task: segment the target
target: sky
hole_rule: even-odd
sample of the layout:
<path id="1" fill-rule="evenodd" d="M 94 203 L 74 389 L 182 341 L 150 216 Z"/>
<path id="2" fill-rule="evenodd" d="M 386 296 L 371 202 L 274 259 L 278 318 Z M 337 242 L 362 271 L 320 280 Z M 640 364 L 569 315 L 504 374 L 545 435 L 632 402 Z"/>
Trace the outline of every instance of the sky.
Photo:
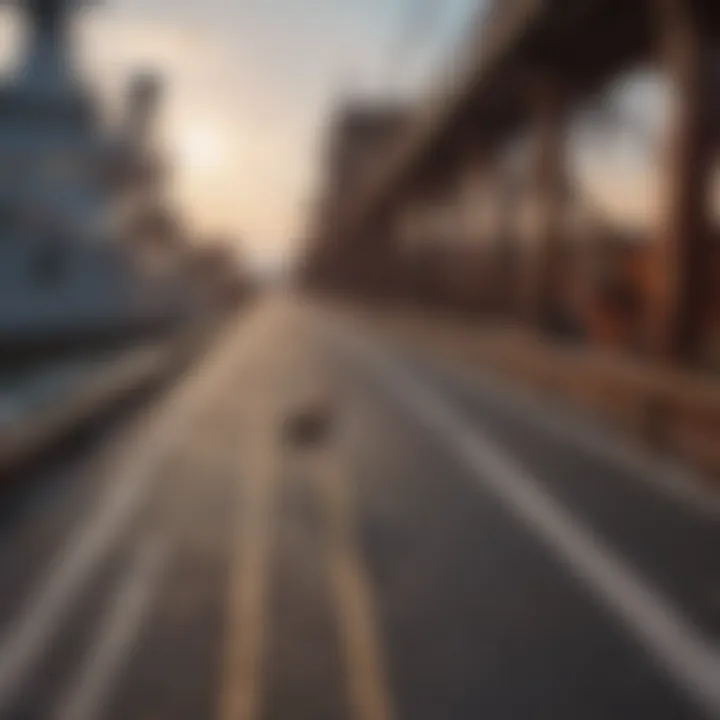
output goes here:
<path id="1" fill-rule="evenodd" d="M 173 194 L 195 229 L 204 234 L 240 238 L 255 262 L 271 263 L 293 251 L 318 184 L 319 156 L 328 115 L 338 99 L 351 94 L 374 96 L 400 92 L 411 96 L 420 91 L 464 33 L 477 5 L 477 0 L 169 0 L 111 0 L 89 11 L 81 29 L 83 64 L 110 93 L 122 90 L 127 74 L 140 67 L 154 68 L 164 75 L 167 85 L 161 132 L 176 165 Z M 419 18 L 413 11 L 413 4 L 424 3 L 425 14 Z M 414 43 L 408 35 L 413 20 L 419 24 Z"/>
<path id="2" fill-rule="evenodd" d="M 478 9 L 478 0 L 109 0 L 86 10 L 78 29 L 79 66 L 112 105 L 120 100 L 133 71 L 151 69 L 164 77 L 166 85 L 159 126 L 160 135 L 174 166 L 171 191 L 175 204 L 197 234 L 206 238 L 222 237 L 243 246 L 253 264 L 273 264 L 290 256 L 298 244 L 321 177 L 320 151 L 329 114 L 340 99 L 352 95 L 380 97 L 397 93 L 409 98 L 422 97 L 449 62 L 452 52 L 466 35 Z M 576 174 L 596 202 L 628 221 L 638 221 L 649 214 L 656 193 L 654 165 L 639 154 L 637 141 L 615 128 L 601 133 L 580 113 L 574 122 L 573 157 Z M 618 104 L 645 121 L 661 114 L 662 93 L 652 78 L 642 75 L 626 78 L 612 91 Z M 0 61 L 7 52 L 7 43 L 0 43 Z"/>

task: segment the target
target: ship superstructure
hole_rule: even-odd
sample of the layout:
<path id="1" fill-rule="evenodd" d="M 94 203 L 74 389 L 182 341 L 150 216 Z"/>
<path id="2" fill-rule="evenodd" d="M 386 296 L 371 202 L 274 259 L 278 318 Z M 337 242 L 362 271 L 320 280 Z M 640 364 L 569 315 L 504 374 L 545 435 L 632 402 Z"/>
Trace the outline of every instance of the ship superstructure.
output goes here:
<path id="1" fill-rule="evenodd" d="M 142 76 L 132 85 L 126 122 L 112 130 L 102 121 L 97 101 L 76 72 L 71 55 L 70 22 L 81 0 L 20 0 L 12 3 L 24 11 L 28 20 L 28 34 L 19 68 L 0 89 L 0 342 L 4 346 L 72 342 L 104 336 L 116 336 L 166 325 L 182 318 L 188 311 L 187 293 L 182 292 L 181 253 L 168 239 L 173 226 L 161 202 L 162 165 L 149 142 L 148 126 L 154 112 L 158 87 L 152 76 Z M 156 239 L 165 263 L 149 263 L 146 242 L 150 246 Z"/>

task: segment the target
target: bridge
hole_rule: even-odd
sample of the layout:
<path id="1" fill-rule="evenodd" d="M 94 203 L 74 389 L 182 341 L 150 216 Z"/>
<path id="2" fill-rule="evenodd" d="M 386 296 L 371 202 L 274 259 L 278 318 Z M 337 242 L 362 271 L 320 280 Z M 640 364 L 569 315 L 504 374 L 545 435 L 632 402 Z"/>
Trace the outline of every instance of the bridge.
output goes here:
<path id="1" fill-rule="evenodd" d="M 382 157 L 318 224 L 309 263 L 326 282 L 353 287 L 366 296 L 413 294 L 412 226 L 408 231 L 407 217 L 429 205 L 465 194 L 458 208 L 454 233 L 462 232 L 462 204 L 481 204 L 490 191 L 505 217 L 492 232 L 475 230 L 473 240 L 482 257 L 476 264 L 475 284 L 482 290 L 501 278 L 504 312 L 541 327 L 557 307 L 564 277 L 583 271 L 568 265 L 566 215 L 572 200 L 566 158 L 567 127 L 573 113 L 630 68 L 650 64 L 668 78 L 672 97 L 667 137 L 662 150 L 662 200 L 644 284 L 638 289 L 643 310 L 636 344 L 662 361 L 687 361 L 697 355 L 707 317 L 714 251 L 708 217 L 708 200 L 714 150 L 717 145 L 717 45 L 720 11 L 716 3 L 684 0 L 650 0 L 627 3 L 615 0 L 521 0 L 490 3 L 441 84 L 413 114 L 412 128 L 388 146 Z M 520 192 L 509 198 L 502 163 L 509 145 L 525 137 L 530 147 L 523 182 L 535 215 L 531 236 L 522 244 L 508 226 L 522 199 Z M 445 230 L 444 242 L 451 244 L 453 229 Z"/>
<path id="2" fill-rule="evenodd" d="M 720 449 L 720 386 L 702 363 L 720 296 L 711 292 L 720 254 L 708 200 L 716 138 L 715 76 L 720 9 L 716 0 L 500 0 L 484 10 L 452 65 L 419 108 L 358 105 L 338 114 L 331 123 L 330 174 L 301 270 L 311 293 L 259 293 L 220 245 L 192 253 L 200 311 L 163 333 L 5 363 L 0 381 L 0 718 L 72 720 L 543 720 L 699 720 L 720 718 Z M 672 88 L 660 215 L 652 238 L 629 244 L 571 176 L 568 141 L 572 115 L 628 69 L 647 62 L 664 70 Z M 175 235 L 167 217 L 145 217 L 166 245 Z M 34 0 L 30 7 L 53 15 L 66 2 Z M 141 80 L 135 89 L 141 112 L 153 85 Z M 529 205 L 533 223 L 517 228 Z"/>

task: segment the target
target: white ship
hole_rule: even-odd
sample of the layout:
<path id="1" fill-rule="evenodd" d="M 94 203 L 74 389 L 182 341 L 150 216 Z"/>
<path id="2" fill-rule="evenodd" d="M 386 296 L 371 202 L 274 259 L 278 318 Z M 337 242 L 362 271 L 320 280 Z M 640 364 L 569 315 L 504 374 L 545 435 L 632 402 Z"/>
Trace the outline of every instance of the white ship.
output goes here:
<path id="1" fill-rule="evenodd" d="M 18 71 L 0 88 L 0 350 L 1 354 L 117 339 L 170 326 L 186 317 L 191 308 L 187 290 L 183 285 L 182 251 L 161 201 L 163 171 L 150 143 L 150 129 L 158 86 L 150 77 L 137 79 L 130 94 L 126 121 L 112 130 L 102 122 L 95 99 L 75 72 L 70 54 L 69 25 L 78 2 L 68 0 L 14 0 L 27 16 L 28 35 Z"/>

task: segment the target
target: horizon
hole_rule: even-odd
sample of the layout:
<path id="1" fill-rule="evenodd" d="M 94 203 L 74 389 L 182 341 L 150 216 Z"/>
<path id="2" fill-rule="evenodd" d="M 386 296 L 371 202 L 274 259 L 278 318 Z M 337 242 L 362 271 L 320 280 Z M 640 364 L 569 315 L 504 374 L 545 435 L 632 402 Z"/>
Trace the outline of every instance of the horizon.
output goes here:
<path id="1" fill-rule="evenodd" d="M 343 98 L 391 98 L 409 102 L 422 98 L 442 71 L 447 71 L 454 50 L 459 46 L 479 5 L 472 0 L 455 0 L 444 7 L 426 3 L 425 32 L 413 48 L 404 25 L 413 0 L 363 3 L 316 0 L 299 5 L 288 0 L 234 6 L 219 0 L 202 3 L 158 0 L 150 5 L 133 0 L 117 0 L 99 8 L 89 8 L 78 31 L 78 61 L 82 72 L 98 87 L 109 106 L 117 108 L 131 74 L 140 69 L 159 73 L 166 86 L 157 130 L 175 169 L 171 184 L 173 201 L 196 236 L 234 238 L 253 267 L 270 268 L 291 263 L 322 177 L 321 156 L 328 116 Z M 645 227 L 656 212 L 657 184 L 654 169 L 658 157 L 648 157 L 629 134 L 612 130 L 601 132 L 579 114 L 574 117 L 570 144 L 571 168 L 584 193 L 621 224 Z M 663 117 L 663 88 L 654 82 L 653 74 L 640 72 L 618 84 L 614 95 L 657 140 Z M 4 39 L 17 37 L 16 12 L 4 7 Z M 10 67 L 18 44 L 5 41 L 0 65 Z"/>

